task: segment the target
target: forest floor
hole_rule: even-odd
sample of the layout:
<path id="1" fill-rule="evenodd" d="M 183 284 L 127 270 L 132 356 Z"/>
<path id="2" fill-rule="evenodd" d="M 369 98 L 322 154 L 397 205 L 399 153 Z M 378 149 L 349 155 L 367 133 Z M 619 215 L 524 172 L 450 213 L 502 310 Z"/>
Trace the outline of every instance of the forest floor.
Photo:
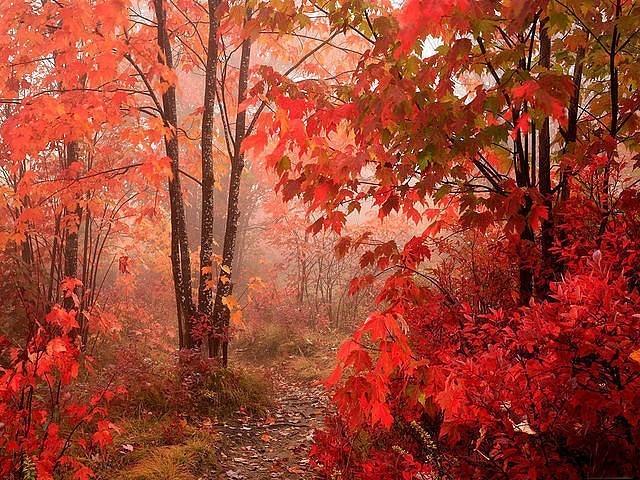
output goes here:
<path id="1" fill-rule="evenodd" d="M 109 450 L 95 461 L 98 480 L 308 480 L 318 478 L 310 464 L 309 455 L 315 429 L 321 427 L 330 407 L 329 396 L 321 382 L 330 374 L 339 341 L 338 337 L 297 338 L 293 340 L 279 332 L 271 339 L 248 342 L 232 351 L 233 373 L 230 377 L 231 384 L 223 384 L 228 393 L 225 398 L 247 406 L 226 412 L 192 415 L 161 407 L 166 396 L 162 390 L 155 397 L 153 385 L 143 388 L 139 394 L 148 404 L 162 403 L 156 410 L 141 407 L 138 415 L 123 414 L 118 418 L 119 432 Z M 151 375 L 153 384 L 163 385 L 167 379 Z"/>
<path id="2" fill-rule="evenodd" d="M 309 467 L 309 451 L 313 438 L 313 433 L 316 428 L 321 426 L 328 407 L 328 400 L 324 388 L 318 382 L 296 379 L 286 367 L 282 369 L 273 366 L 269 368 L 274 386 L 274 406 L 265 417 L 259 419 L 243 415 L 239 415 L 216 426 L 216 430 L 226 439 L 218 454 L 219 466 L 213 478 L 235 480 L 268 479 L 310 479 L 317 478 Z"/>

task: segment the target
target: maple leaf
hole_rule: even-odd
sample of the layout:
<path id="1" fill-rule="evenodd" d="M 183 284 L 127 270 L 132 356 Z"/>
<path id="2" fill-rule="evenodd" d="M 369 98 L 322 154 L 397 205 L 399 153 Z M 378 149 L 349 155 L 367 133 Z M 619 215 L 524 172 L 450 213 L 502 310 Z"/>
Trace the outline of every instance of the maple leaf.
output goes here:
<path id="1" fill-rule="evenodd" d="M 95 474 L 92 469 L 84 465 L 80 465 L 73 471 L 73 478 L 76 480 L 90 480 L 94 478 Z"/>
<path id="2" fill-rule="evenodd" d="M 328 183 L 320 183 L 314 190 L 314 204 L 319 205 L 327 200 L 329 196 L 331 189 L 331 185 Z"/>
<path id="3" fill-rule="evenodd" d="M 119 270 L 121 274 L 129 274 L 131 273 L 129 269 L 129 257 L 126 255 L 124 255 L 119 258 L 118 262 Z"/>
<path id="4" fill-rule="evenodd" d="M 528 220 L 529 224 L 534 231 L 536 231 L 540 228 L 542 220 L 547 220 L 549 216 L 548 208 L 544 205 L 535 205 L 532 206 L 528 216 Z"/>
<path id="5" fill-rule="evenodd" d="M 255 132 L 255 133 L 244 138 L 242 143 L 241 150 L 244 153 L 252 150 L 256 153 L 262 152 L 266 146 L 268 142 L 268 137 L 267 133 L 263 130 L 259 130 Z"/>
<path id="6" fill-rule="evenodd" d="M 111 444 L 113 440 L 111 430 L 113 428 L 113 424 L 106 420 L 101 420 L 97 422 L 97 428 L 96 432 L 92 436 L 92 441 L 102 449 Z"/>
<path id="7" fill-rule="evenodd" d="M 525 135 L 529 132 L 530 122 L 530 115 L 525 112 L 518 119 L 514 128 L 511 133 L 511 138 L 516 139 L 519 133 L 525 134 Z"/>
<path id="8" fill-rule="evenodd" d="M 513 87 L 511 90 L 513 96 L 516 99 L 534 100 L 536 92 L 538 92 L 540 88 L 538 82 L 535 80 L 527 80 L 521 84 Z"/>
<path id="9" fill-rule="evenodd" d="M 57 337 L 48 342 L 46 347 L 47 351 L 50 355 L 52 355 L 59 353 L 68 351 L 67 345 L 67 341 L 61 338 Z"/>
<path id="10" fill-rule="evenodd" d="M 389 428 L 392 426 L 394 419 L 390 411 L 389 406 L 385 403 L 375 402 L 370 406 L 371 410 L 371 424 L 374 426 L 379 423 L 380 423 L 383 428 Z"/>
<path id="11" fill-rule="evenodd" d="M 74 329 L 80 328 L 76 318 L 77 312 L 74 310 L 68 311 L 57 305 L 54 306 L 44 319 L 49 323 L 61 327 L 64 333 L 67 333 Z"/>
<path id="12" fill-rule="evenodd" d="M 344 368 L 343 370 L 342 366 L 338 365 L 333 369 L 333 370 L 331 374 L 325 380 L 325 385 L 330 388 L 336 385 L 340 379 L 343 373 Z"/>

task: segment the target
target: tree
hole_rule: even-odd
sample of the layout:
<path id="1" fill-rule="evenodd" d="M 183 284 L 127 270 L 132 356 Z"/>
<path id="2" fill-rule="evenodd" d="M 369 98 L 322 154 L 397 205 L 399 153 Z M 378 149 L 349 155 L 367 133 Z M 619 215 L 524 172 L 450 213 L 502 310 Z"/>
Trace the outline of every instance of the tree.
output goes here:
<path id="1" fill-rule="evenodd" d="M 241 107 L 247 95 L 252 40 L 248 36 L 242 40 L 238 85 L 237 99 L 238 109 L 235 122 L 235 133 L 232 144 L 231 169 L 222 259 L 222 263 L 218 277 L 213 313 L 216 336 L 211 345 L 211 352 L 213 356 L 221 356 L 223 365 L 226 366 L 228 361 L 228 331 L 230 316 L 229 307 L 223 303 L 232 293 L 231 272 L 236 246 L 237 231 L 239 217 L 238 204 L 240 191 L 241 177 L 244 167 L 244 154 L 240 148 L 246 134 L 246 110 Z M 247 9 L 245 23 L 251 19 L 251 10 Z"/>
<path id="2" fill-rule="evenodd" d="M 214 239 L 214 187 L 215 183 L 213 159 L 213 143 L 214 113 L 216 101 L 218 58 L 218 23 L 217 16 L 218 0 L 208 0 L 209 27 L 207 49 L 206 72 L 201 136 L 202 174 L 201 240 L 200 255 L 200 266 L 201 270 L 199 279 L 198 300 L 199 311 L 208 318 L 209 322 L 213 324 L 213 298 L 212 291 Z"/>
<path id="3" fill-rule="evenodd" d="M 379 294 L 380 307 L 342 348 L 334 380 L 346 375 L 335 396 L 340 416 L 320 438 L 316 457 L 329 467 L 360 478 L 376 478 L 382 470 L 391 478 L 407 478 L 419 470 L 457 478 L 520 478 L 581 477 L 592 471 L 602 475 L 633 475 L 636 450 L 633 428 L 638 411 L 632 398 L 637 388 L 633 323 L 615 321 L 616 315 L 590 296 L 566 294 L 593 286 L 624 310 L 637 308 L 636 269 L 628 265 L 612 238 L 621 235 L 630 246 L 637 223 L 636 153 L 638 106 L 633 78 L 637 78 L 637 8 L 629 2 L 444 2 L 412 1 L 398 9 L 362 2 L 326 7 L 334 29 L 352 31 L 371 44 L 348 85 L 336 88 L 325 82 L 271 84 L 270 95 L 281 100 L 270 129 L 277 141 L 267 158 L 281 174 L 280 187 L 286 199 L 298 195 L 323 216 L 309 228 L 341 230 L 349 215 L 372 205 L 383 219 L 395 210 L 416 223 L 432 220 L 423 232 L 403 244 L 393 244 L 363 255 L 381 270 L 397 272 L 385 280 Z M 467 259 L 472 267 L 463 284 L 427 266 L 431 256 L 460 255 L 467 250 L 460 229 L 496 237 L 485 249 L 505 252 L 518 267 L 516 281 L 506 280 L 507 296 L 486 309 L 486 298 L 472 306 L 458 298 L 464 284 L 478 290 L 477 260 Z M 359 456 L 353 453 L 353 439 L 362 431 L 398 449 L 376 448 Z M 607 438 L 626 458 L 594 453 L 594 438 Z M 603 404 L 614 391 L 624 392 L 618 412 Z M 568 315 L 572 317 L 570 341 L 554 326 Z M 560 416 L 593 428 L 579 433 L 557 421 Z M 574 410 L 587 397 L 598 421 Z M 597 312 L 598 320 L 586 322 L 579 312 Z M 345 131 L 348 142 L 326 141 Z M 620 345 L 609 352 L 603 336 Z M 590 396 L 595 377 L 604 383 Z M 303 119 L 303 126 L 283 120 L 293 117 Z M 379 425 L 389 433 L 375 435 Z"/>
<path id="4" fill-rule="evenodd" d="M 180 347 L 192 348 L 193 340 L 191 336 L 191 325 L 195 312 L 192 296 L 190 254 L 186 229 L 184 205 L 180 177 L 177 108 L 175 83 L 170 82 L 162 96 L 163 107 L 162 116 L 168 130 L 165 136 L 165 147 L 167 154 L 171 161 L 171 177 L 169 181 L 169 191 L 171 215 L 171 259 L 173 267 L 174 284 L 176 292 L 176 306 L 177 306 L 180 337 Z M 157 23 L 157 40 L 162 60 L 170 71 L 174 68 L 172 51 L 167 24 L 164 0 L 156 0 L 154 4 Z"/>
<path id="5" fill-rule="evenodd" d="M 262 141 L 266 138 L 263 131 L 262 114 L 270 102 L 268 98 L 261 98 L 267 81 L 285 79 L 307 68 L 313 56 L 328 47 L 336 34 L 326 36 L 326 28 L 319 27 L 319 34 L 313 29 L 306 34 L 301 33 L 310 23 L 309 18 L 316 12 L 315 8 L 307 11 L 304 6 L 289 1 L 275 7 L 268 2 L 254 4 L 250 2 L 230 4 L 227 18 L 229 35 L 232 47 L 222 49 L 224 57 L 218 94 L 220 114 L 230 169 L 229 185 L 221 262 L 217 276 L 217 285 L 213 311 L 214 331 L 210 339 L 210 355 L 220 357 L 223 365 L 227 366 L 228 358 L 229 327 L 231 311 L 228 305 L 233 291 L 232 269 L 234 262 L 238 232 L 239 207 L 241 179 L 245 166 L 246 151 L 252 146 L 244 141 L 254 132 Z M 268 33 L 283 37 L 303 38 L 308 41 L 299 55 L 294 57 L 294 61 L 285 67 L 283 73 L 276 73 L 272 66 L 257 66 L 252 69 L 262 72 L 260 76 L 251 86 L 251 52 L 254 45 L 261 47 L 259 39 L 263 29 Z M 237 79 L 228 73 L 236 50 L 240 50 Z M 234 98 L 230 87 L 232 78 L 238 82 Z M 267 52 L 273 54 L 270 43 L 266 41 Z M 243 19 L 241 26 L 233 21 L 239 18 Z M 252 116 L 247 115 L 249 107 L 253 107 Z"/>

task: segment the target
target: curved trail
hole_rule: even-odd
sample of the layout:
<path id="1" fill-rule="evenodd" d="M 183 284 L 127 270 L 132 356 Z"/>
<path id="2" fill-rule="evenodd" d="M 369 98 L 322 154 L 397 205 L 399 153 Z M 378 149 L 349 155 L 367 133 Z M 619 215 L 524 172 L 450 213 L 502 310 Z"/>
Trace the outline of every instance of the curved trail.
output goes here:
<path id="1" fill-rule="evenodd" d="M 273 371 L 275 405 L 264 419 L 257 419 L 246 416 L 240 416 L 218 425 L 217 429 L 224 439 L 224 446 L 219 450 L 220 470 L 212 477 L 220 480 L 307 479 L 318 479 L 309 466 L 308 454 L 313 438 L 313 430 L 322 425 L 328 402 L 326 393 L 322 386 L 291 380 L 279 372 Z"/>

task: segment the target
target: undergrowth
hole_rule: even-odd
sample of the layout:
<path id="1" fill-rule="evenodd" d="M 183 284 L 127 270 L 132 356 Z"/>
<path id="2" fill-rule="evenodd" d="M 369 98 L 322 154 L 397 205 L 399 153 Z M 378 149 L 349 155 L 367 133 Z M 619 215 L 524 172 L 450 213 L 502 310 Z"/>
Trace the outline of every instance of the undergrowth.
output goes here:
<path id="1" fill-rule="evenodd" d="M 189 425 L 184 419 L 169 416 L 160 418 L 149 415 L 145 418 L 139 418 L 122 422 L 119 434 L 115 436 L 113 446 L 103 453 L 95 468 L 98 479 L 112 480 L 191 480 L 201 477 L 204 473 L 216 472 L 218 463 L 217 453 L 221 440 L 210 428 L 202 425 Z"/>
<path id="2" fill-rule="evenodd" d="M 288 325 L 277 323 L 269 323 L 264 325 L 254 334 L 247 334 L 239 338 L 236 347 L 249 359 L 261 361 L 266 361 L 291 356 L 311 356 L 321 348 L 319 335 L 309 332 L 305 333 L 292 328 Z"/>
<path id="3" fill-rule="evenodd" d="M 194 480 L 217 470 L 217 454 L 223 441 L 212 428 L 218 420 L 240 411 L 244 414 L 263 415 L 272 404 L 272 388 L 267 376 L 251 370 L 238 368 L 225 369 L 197 354 L 181 354 L 179 358 L 169 361 L 145 359 L 141 362 L 132 362 L 125 373 L 131 380 L 127 395 L 115 407 L 113 421 L 119 426 L 112 445 L 92 461 L 98 480 Z"/>

